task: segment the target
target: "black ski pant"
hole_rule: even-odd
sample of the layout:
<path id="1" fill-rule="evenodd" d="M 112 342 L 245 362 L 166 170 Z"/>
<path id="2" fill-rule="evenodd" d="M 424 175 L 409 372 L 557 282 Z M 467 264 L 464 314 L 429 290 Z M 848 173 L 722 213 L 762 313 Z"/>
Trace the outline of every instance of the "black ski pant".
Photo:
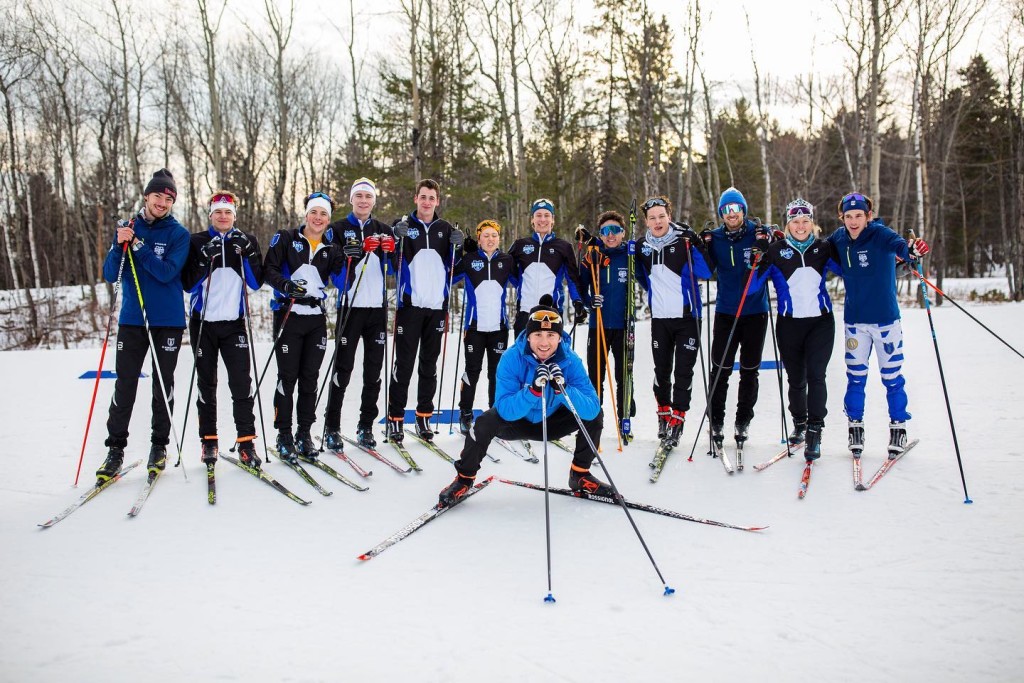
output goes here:
<path id="1" fill-rule="evenodd" d="M 588 372 L 592 383 L 596 390 L 600 400 L 603 404 L 603 389 L 604 381 L 608 374 L 606 366 L 613 355 L 615 360 L 613 374 L 616 394 L 615 407 L 618 413 L 616 418 L 621 420 L 627 413 L 629 417 L 635 416 L 636 410 L 635 401 L 631 402 L 628 413 L 624 409 L 624 380 L 626 368 L 625 329 L 604 329 L 604 341 L 603 348 L 598 342 L 598 330 L 596 326 L 590 326 L 589 331 L 586 351 Z"/>
<path id="2" fill-rule="evenodd" d="M 476 420 L 467 437 L 459 459 L 455 463 L 456 471 L 467 477 L 474 477 L 478 471 L 492 440 L 498 438 L 510 440 L 521 439 L 543 441 L 542 424 L 523 419 L 508 421 L 502 418 L 496 409 L 490 408 Z M 588 471 L 595 457 L 584 436 L 579 433 L 579 427 L 571 411 L 566 406 L 560 406 L 547 420 L 547 434 L 549 442 L 577 431 L 576 444 L 571 464 Z M 594 445 L 599 445 L 603 422 L 603 411 L 593 418 L 582 422 Z"/>
<path id="3" fill-rule="evenodd" d="M 386 311 L 382 308 L 351 308 L 343 329 L 335 342 L 335 361 L 329 385 L 325 417 L 325 423 L 328 430 L 338 430 L 340 426 L 340 416 L 345 394 L 355 365 L 356 352 L 361 340 L 363 349 L 362 388 L 358 425 L 369 427 L 378 415 L 378 401 L 382 380 L 382 369 L 386 345 Z"/>
<path id="4" fill-rule="evenodd" d="M 403 419 L 405 411 L 412 371 L 418 348 L 418 380 L 416 414 L 423 416 L 431 416 L 434 408 L 434 395 L 437 384 L 437 366 L 444 334 L 446 315 L 445 311 L 405 305 L 397 311 L 395 343 L 395 361 L 389 398 L 388 416 L 395 419 Z"/>
<path id="5" fill-rule="evenodd" d="M 292 432 L 293 394 L 298 383 L 298 396 L 294 403 L 297 414 L 298 431 L 308 431 L 315 420 L 315 408 L 319 370 L 327 348 L 326 321 L 324 314 L 304 315 L 290 314 L 281 328 L 285 310 L 277 310 L 274 315 L 274 335 L 280 334 L 275 351 L 278 369 L 278 379 L 274 395 L 274 407 L 275 413 L 274 428 L 283 432 Z"/>
<path id="6" fill-rule="evenodd" d="M 105 443 L 108 447 L 127 447 L 128 429 L 136 398 L 139 378 L 150 344 L 146 329 L 142 326 L 120 325 L 117 333 L 115 371 L 117 376 L 112 400 L 109 409 L 107 425 L 108 437 Z M 161 391 L 159 377 L 164 379 L 171 411 L 174 403 L 174 375 L 183 332 L 183 328 L 153 327 L 151 331 L 155 346 L 151 368 L 152 395 L 151 408 L 151 444 L 166 446 L 169 442 L 172 415 L 168 413 Z M 160 370 L 158 375 L 156 368 L 158 362 Z"/>
<path id="7" fill-rule="evenodd" d="M 189 323 L 190 340 L 194 349 L 198 392 L 197 403 L 199 438 L 217 437 L 217 411 L 218 355 L 223 360 L 228 378 L 228 383 L 232 399 L 233 417 L 238 438 L 255 437 L 254 395 L 251 390 L 252 385 L 250 347 L 244 319 L 229 321 L 202 321 L 200 315 L 192 314 Z"/>
<path id="8" fill-rule="evenodd" d="M 682 318 L 653 318 L 651 328 L 655 379 L 653 388 L 657 406 L 669 406 L 674 410 L 687 412 L 690 408 L 694 367 L 698 357 L 700 340 L 698 322 L 694 317 L 689 316 Z"/>
<path id="9" fill-rule="evenodd" d="M 795 422 L 808 421 L 822 426 L 827 413 L 826 370 L 832 354 L 835 334 L 834 316 L 830 311 L 819 316 L 806 318 L 779 317 L 777 327 L 779 351 L 787 374 L 789 410 Z"/>
<path id="10" fill-rule="evenodd" d="M 488 381 L 488 407 L 493 407 L 495 394 L 497 365 L 508 344 L 509 331 L 503 323 L 498 331 L 479 332 L 473 323 L 465 332 L 464 342 L 465 350 L 465 370 L 461 380 L 459 409 L 463 412 L 472 412 L 477 390 L 477 386 L 485 355 L 488 363 L 487 377 Z"/>
<path id="11" fill-rule="evenodd" d="M 737 317 L 731 314 L 715 313 L 711 358 L 711 372 L 712 382 L 718 376 L 711 402 L 711 420 L 713 425 L 724 425 L 729 378 L 732 373 L 738 346 L 739 348 L 740 376 L 737 409 L 735 418 L 736 424 L 749 424 L 754 415 L 754 409 L 758 396 L 758 374 L 768 321 L 768 312 Z M 726 342 L 735 322 L 735 331 L 727 350 Z"/>

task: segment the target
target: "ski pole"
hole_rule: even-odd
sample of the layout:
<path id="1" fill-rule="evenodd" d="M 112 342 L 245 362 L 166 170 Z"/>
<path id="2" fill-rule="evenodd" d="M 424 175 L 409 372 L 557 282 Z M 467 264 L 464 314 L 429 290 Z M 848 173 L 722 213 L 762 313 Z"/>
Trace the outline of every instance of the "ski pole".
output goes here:
<path id="1" fill-rule="evenodd" d="M 747 281 L 743 291 L 741 297 L 734 320 L 727 338 L 721 361 L 718 365 L 709 392 L 709 399 L 700 425 L 697 430 L 697 435 L 692 446 L 690 456 L 691 460 L 695 451 L 699 436 L 705 420 L 710 420 L 710 398 L 713 396 L 729 353 L 729 349 L 742 312 L 746 297 L 759 261 L 762 254 L 758 253 L 754 255 Z"/>
<path id="2" fill-rule="evenodd" d="M 922 291 L 927 291 L 923 289 L 923 285 L 926 285 L 934 290 L 938 294 L 943 297 L 984 329 L 1018 356 L 1024 358 L 1023 354 L 979 320 L 947 294 L 922 275 L 924 274 L 919 269 L 911 269 L 911 272 L 918 277 L 922 284 Z"/>
<path id="3" fill-rule="evenodd" d="M 548 467 L 548 436 L 546 388 L 547 380 L 542 377 L 540 383 L 541 387 L 542 429 L 543 457 L 545 504 L 546 559 L 547 563 L 548 593 L 544 599 L 545 603 L 556 603 L 552 591 L 552 576 L 550 510 L 550 502 Z"/>
<path id="4" fill-rule="evenodd" d="M 691 302 L 691 313 L 694 317 L 697 329 L 697 350 L 701 365 L 702 383 L 707 405 L 710 401 L 710 395 L 708 391 L 707 376 L 704 360 L 704 351 L 701 341 L 701 329 L 702 319 L 701 312 L 697 306 L 698 298 L 698 290 L 695 275 L 693 268 L 692 251 L 692 245 L 688 244 L 687 252 L 687 264 L 690 274 Z M 692 451 L 688 460 L 692 462 Z M 708 297 L 710 284 L 708 280 Z"/>
<path id="5" fill-rule="evenodd" d="M 183 449 L 183 442 L 186 429 L 191 401 L 191 397 L 196 378 L 198 353 L 202 343 L 202 336 L 205 320 L 212 276 L 213 266 L 212 259 L 208 266 L 208 272 L 206 280 L 204 284 L 206 300 L 203 301 L 203 306 L 196 340 L 193 344 L 193 365 L 189 382 L 189 388 L 186 400 L 186 405 L 181 434 L 181 440 L 178 445 L 178 455 L 176 466 L 180 465 Z M 203 289 L 200 290 L 202 297 Z"/>
<path id="6" fill-rule="evenodd" d="M 787 448 L 787 453 L 791 458 L 788 436 L 788 425 L 786 415 L 786 408 L 784 399 L 782 369 L 780 361 L 779 349 L 778 348 L 774 314 L 771 307 L 771 302 L 769 299 L 769 317 L 773 346 L 773 353 L 775 360 L 780 399 L 780 411 L 782 431 L 782 443 L 786 444 Z M 776 291 L 776 303 L 778 302 L 777 293 Z"/>
<path id="7" fill-rule="evenodd" d="M 254 372 L 257 366 L 257 362 L 255 352 L 255 339 L 252 331 L 251 312 L 247 284 L 244 275 L 244 259 L 240 262 L 239 269 L 239 273 L 242 278 L 242 286 L 244 306 L 244 312 L 247 329 L 252 365 L 250 372 Z M 266 461 L 270 462 L 267 442 L 261 397 L 258 384 L 254 388 L 254 392 L 259 412 L 261 435 L 263 439 L 264 452 Z"/>
<path id="8" fill-rule="evenodd" d="M 174 425 L 172 408 L 157 353 L 157 348 L 154 341 L 145 306 L 133 255 L 128 251 L 128 260 L 132 272 L 141 311 L 150 346 L 150 352 L 153 365 L 156 371 L 160 389 L 170 425 L 175 441 L 180 441 L 179 436 Z M 184 478 L 188 480 L 187 472 L 183 462 L 179 462 L 175 466 L 180 464 Z"/>
<path id="9" fill-rule="evenodd" d="M 920 260 L 916 260 L 916 268 L 921 284 L 921 288 L 931 332 L 947 413 L 965 497 L 964 504 L 974 503 L 968 494 L 960 449 L 957 436 L 942 363 L 930 304 L 923 274 L 923 267 Z M 915 239 L 913 231 L 910 238 Z"/>
<path id="10" fill-rule="evenodd" d="M 463 335 L 463 330 L 465 325 L 466 309 L 466 302 L 464 297 L 462 303 L 459 331 L 459 338 L 457 344 L 457 351 L 455 371 L 455 379 L 453 383 L 452 399 L 450 415 L 454 417 L 455 407 L 455 402 L 456 392 L 459 381 L 459 376 L 457 372 L 459 366 Z M 449 421 L 449 435 L 453 434 L 453 426 L 454 418 Z M 465 293 L 465 284 L 463 290 Z"/>
<path id="11" fill-rule="evenodd" d="M 598 308 L 595 312 L 597 337 L 596 342 L 600 348 L 595 349 L 596 367 L 596 377 L 599 385 L 601 381 L 600 359 L 603 352 L 613 413 L 616 417 L 616 432 L 618 443 L 618 451 L 622 453 L 622 441 L 621 426 L 615 400 L 615 388 L 613 384 L 613 377 L 610 367 L 608 352 L 608 346 L 603 323 L 602 309 Z M 600 266 L 591 259 L 590 267 L 592 279 L 594 285 L 595 295 L 600 295 Z M 596 252 L 600 259 L 600 251 L 595 247 L 590 247 L 593 251 L 588 252 L 591 256 Z"/>
<path id="12" fill-rule="evenodd" d="M 78 463 L 74 482 L 74 486 L 77 487 L 84 458 L 84 455 L 101 377 L 113 319 L 116 309 L 117 296 L 121 285 L 126 255 L 128 247 L 128 242 L 124 242 L 122 249 L 117 278 L 113 286 L 113 291 L 101 352 L 98 369 L 96 375 L 91 399 Z"/>
<path id="13" fill-rule="evenodd" d="M 390 372 L 387 360 L 387 310 L 388 306 L 387 287 L 387 255 L 385 254 L 381 261 L 382 301 L 383 327 L 384 341 L 383 345 L 384 356 L 382 364 L 384 393 L 384 399 L 385 413 L 386 415 L 389 398 L 389 379 Z"/>
<path id="14" fill-rule="evenodd" d="M 258 393 L 266 373 L 269 367 L 270 362 L 273 357 L 290 315 L 293 306 L 295 302 L 295 298 L 289 298 L 287 307 L 280 326 L 274 340 L 270 353 L 257 382 L 256 387 Z"/>
<path id="15" fill-rule="evenodd" d="M 575 408 L 565 385 L 564 379 L 556 378 L 556 382 L 561 388 L 563 397 L 567 406 L 577 422 L 580 431 L 608 479 L 613 490 L 615 500 L 623 510 L 653 566 L 664 587 L 664 595 L 668 596 L 674 593 L 675 589 L 668 586 L 647 544 L 635 522 L 623 498 L 615 484 L 610 473 L 604 463 L 598 450 L 586 429 L 582 420 Z M 547 480 L 544 485 L 547 489 Z"/>
<path id="16" fill-rule="evenodd" d="M 441 405 L 447 346 L 447 341 L 449 334 L 450 313 L 452 294 L 452 286 L 454 275 L 456 248 L 454 244 L 451 247 L 451 255 L 447 288 L 448 305 L 445 311 L 444 322 L 444 326 L 443 347 L 441 359 L 441 373 L 438 382 L 437 407 L 437 411 L 434 416 L 434 434 L 439 433 L 437 427 L 439 421 L 441 410 Z M 456 224 L 454 229 L 458 229 L 458 224 Z"/>

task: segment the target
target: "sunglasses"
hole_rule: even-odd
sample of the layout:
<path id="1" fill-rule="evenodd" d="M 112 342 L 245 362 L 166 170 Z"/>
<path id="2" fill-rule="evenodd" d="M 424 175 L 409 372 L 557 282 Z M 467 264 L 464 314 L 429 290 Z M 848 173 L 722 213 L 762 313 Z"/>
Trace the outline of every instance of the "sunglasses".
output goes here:
<path id="1" fill-rule="evenodd" d="M 616 224 L 608 224 L 600 227 L 600 234 L 607 237 L 611 235 L 620 234 L 624 232 L 624 228 L 620 225 Z"/>
<path id="2" fill-rule="evenodd" d="M 314 192 L 306 197 L 306 201 L 318 198 L 323 198 L 333 205 L 333 201 L 331 197 L 327 194 L 322 192 Z"/>
<path id="3" fill-rule="evenodd" d="M 721 212 L 722 216 L 734 213 L 744 213 L 744 208 L 742 204 L 738 203 L 730 203 L 721 207 Z"/>
<path id="4" fill-rule="evenodd" d="M 649 199 L 642 204 L 641 209 L 645 214 L 652 208 L 659 206 L 667 208 L 668 204 L 665 200 L 659 197 L 655 197 Z"/>
<path id="5" fill-rule="evenodd" d="M 561 323 L 562 319 L 561 317 L 557 312 L 545 310 L 540 310 L 530 314 L 530 320 L 538 322 L 546 322 L 554 324 Z"/>
<path id="6" fill-rule="evenodd" d="M 229 203 L 233 204 L 234 200 L 232 196 L 223 194 L 218 194 L 213 197 L 211 203 Z"/>
<path id="7" fill-rule="evenodd" d="M 809 207 L 801 206 L 795 206 L 787 210 L 787 218 L 794 218 L 802 215 L 811 216 L 813 215 L 811 210 Z"/>

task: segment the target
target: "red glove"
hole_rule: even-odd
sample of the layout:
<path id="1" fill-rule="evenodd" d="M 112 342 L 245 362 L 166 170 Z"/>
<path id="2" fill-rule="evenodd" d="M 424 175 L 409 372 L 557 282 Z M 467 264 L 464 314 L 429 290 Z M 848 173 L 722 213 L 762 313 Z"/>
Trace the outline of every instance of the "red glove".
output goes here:
<path id="1" fill-rule="evenodd" d="M 362 246 L 364 252 L 369 253 L 376 251 L 381 245 L 381 241 L 379 237 L 375 235 L 371 235 L 364 238 Z"/>
<path id="2" fill-rule="evenodd" d="M 908 239 L 908 246 L 909 254 L 912 259 L 919 259 L 921 258 L 930 252 L 930 247 L 923 239 L 917 238 L 919 239 Z"/>
<path id="3" fill-rule="evenodd" d="M 785 239 L 785 233 L 776 228 L 772 230 L 772 242 L 777 241 Z"/>
<path id="4" fill-rule="evenodd" d="M 396 242 L 394 237 L 388 235 L 384 235 L 379 238 L 379 243 L 381 248 L 384 253 L 393 253 L 396 248 Z"/>

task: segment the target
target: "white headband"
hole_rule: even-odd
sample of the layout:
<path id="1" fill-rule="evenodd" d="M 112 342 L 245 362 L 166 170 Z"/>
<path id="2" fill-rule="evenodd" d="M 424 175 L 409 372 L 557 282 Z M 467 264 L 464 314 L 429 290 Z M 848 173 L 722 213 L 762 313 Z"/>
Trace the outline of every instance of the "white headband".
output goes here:
<path id="1" fill-rule="evenodd" d="M 232 214 L 236 215 L 236 209 L 235 205 L 231 202 L 225 201 L 218 201 L 211 204 L 209 208 L 209 215 L 212 216 L 215 211 L 219 209 L 226 209 L 231 210 Z"/>
<path id="2" fill-rule="evenodd" d="M 324 209 L 330 217 L 332 211 L 332 207 L 330 202 L 325 197 L 316 197 L 309 200 L 306 206 L 305 212 L 307 215 L 314 208 L 319 207 Z"/>

